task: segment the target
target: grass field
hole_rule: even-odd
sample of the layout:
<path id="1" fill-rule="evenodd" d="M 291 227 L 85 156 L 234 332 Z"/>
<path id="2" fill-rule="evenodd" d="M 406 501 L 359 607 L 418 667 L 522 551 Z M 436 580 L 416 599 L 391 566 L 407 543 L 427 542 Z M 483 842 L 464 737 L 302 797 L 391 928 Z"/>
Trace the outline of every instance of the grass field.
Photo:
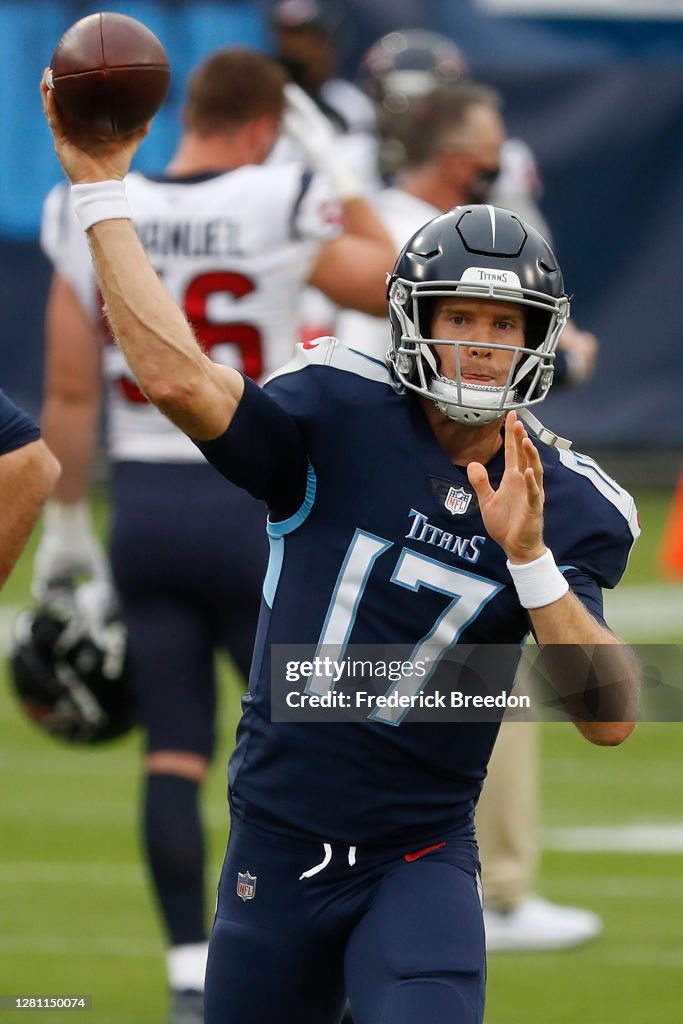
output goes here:
<path id="1" fill-rule="evenodd" d="M 543 725 L 543 856 L 538 890 L 547 897 L 592 908 L 604 917 L 605 933 L 597 942 L 580 950 L 558 954 L 490 957 L 487 1024 L 679 1024 L 683 1018 L 683 779 L 680 724 L 642 724 L 627 745 L 614 751 L 589 747 L 569 725 Z M 166 1009 L 162 941 L 138 852 L 137 825 L 139 742 L 137 734 L 97 752 L 65 749 L 44 739 L 15 709 L 2 680 L 0 698 L 0 994 L 92 994 L 95 1024 L 163 1024 Z M 683 643 L 683 616 L 677 628 L 671 613 L 683 588 L 658 582 L 653 560 L 670 495 L 658 492 L 638 496 L 646 533 L 633 555 L 622 592 L 637 612 L 631 640 Z M 204 804 L 210 827 L 212 872 L 217 874 L 227 832 L 224 776 L 238 708 L 237 690 L 225 672 L 222 745 Z M 27 600 L 31 554 L 29 550 L 3 594 L 4 612 Z M 67 1024 L 74 1014 L 35 1011 L 30 1019 Z M 655 638 L 647 631 L 645 610 L 660 624 Z"/>

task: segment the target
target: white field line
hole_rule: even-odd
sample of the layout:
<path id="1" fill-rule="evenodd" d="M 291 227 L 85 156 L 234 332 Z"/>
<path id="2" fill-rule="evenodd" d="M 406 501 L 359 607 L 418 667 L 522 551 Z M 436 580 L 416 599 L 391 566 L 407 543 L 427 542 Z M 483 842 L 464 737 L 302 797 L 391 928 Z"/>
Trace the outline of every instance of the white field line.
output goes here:
<path id="1" fill-rule="evenodd" d="M 159 941 L 122 937 L 89 935 L 80 939 L 61 935 L 43 935 L 30 936 L 0 936 L 0 955 L 24 957 L 56 956 L 63 958 L 84 957 L 100 957 L 130 959 L 148 958 L 162 960 L 163 950 Z M 679 972 L 683 963 L 683 947 L 666 947 L 657 945 L 628 947 L 619 949 L 597 942 L 590 946 L 590 955 L 593 963 L 602 963 L 608 967 L 643 966 Z M 534 970 L 541 970 L 544 965 L 556 971 L 556 964 L 553 957 L 546 958 L 539 956 L 534 959 Z"/>
<path id="2" fill-rule="evenodd" d="M 683 823 L 661 824 L 644 823 L 624 826 L 543 829 L 541 833 L 542 847 L 547 850 L 583 853 L 590 852 L 669 854 L 683 853 Z M 146 883 L 141 866 L 136 863 L 90 861 L 78 862 L 14 861 L 0 861 L 0 885 L 72 885 L 94 887 L 144 888 Z M 683 878 L 651 877 L 646 874 L 593 878 L 582 875 L 560 875 L 553 878 L 553 884 L 568 890 L 580 889 L 583 897 L 670 899 L 683 898 Z M 217 879 L 220 873 L 220 863 L 215 863 L 209 873 Z"/>
<path id="3" fill-rule="evenodd" d="M 53 744 L 47 742 L 42 750 L 5 746 L 0 752 L 0 791 L 3 803 L 9 800 L 9 793 L 3 793 L 3 784 L 16 777 L 81 777 L 125 778 L 136 779 L 141 773 L 139 754 L 136 750 L 127 750 L 113 760 L 109 751 L 92 751 L 85 755 L 73 749 L 55 751 Z M 680 789 L 683 807 L 683 774 L 677 771 L 673 762 L 665 759 L 653 759 L 630 763 L 606 759 L 598 765 L 584 761 L 581 757 L 555 757 L 547 744 L 542 759 L 544 777 L 553 787 L 582 785 L 603 786 L 627 785 L 631 791 L 635 788 Z M 215 769 L 222 777 L 225 773 L 225 763 L 216 762 Z M 639 727 L 649 732 L 657 728 L 657 724 L 646 723 Z"/>
<path id="4" fill-rule="evenodd" d="M 53 887 L 62 886 L 97 888 L 147 889 L 147 882 L 141 864 L 93 861 L 85 862 L 47 862 L 23 861 L 0 861 L 0 885 L 7 886 Z M 597 877 L 584 873 L 553 875 L 551 881 L 554 894 L 562 893 L 574 899 L 579 892 L 582 899 L 670 901 L 683 900 L 683 879 L 645 873 Z M 218 880 L 222 865 L 217 861 L 207 872 L 209 878 Z"/>
<path id="5" fill-rule="evenodd" d="M 555 897 L 560 893 L 563 897 L 575 900 L 580 892 L 580 900 L 590 901 L 595 899 L 620 901 L 626 899 L 630 901 L 646 900 L 650 901 L 663 900 L 672 901 L 683 900 L 683 878 L 643 873 L 627 875 L 597 876 L 585 873 L 552 875 L 550 882 Z"/>
<path id="6" fill-rule="evenodd" d="M 141 865 L 101 862 L 97 861 L 81 862 L 69 862 L 23 861 L 0 861 L 0 885 L 24 884 L 37 885 L 68 885 L 106 887 L 146 887 L 147 883 Z"/>
<path id="7" fill-rule="evenodd" d="M 641 823 L 627 825 L 596 827 L 546 828 L 541 830 L 541 844 L 544 849 L 558 851 L 674 854 L 683 854 L 683 823 L 672 823 L 658 824 Z"/>
<path id="8" fill-rule="evenodd" d="M 124 756 L 118 756 L 113 760 L 109 751 L 92 750 L 86 755 L 73 748 L 68 748 L 46 739 L 44 748 L 39 751 L 33 748 L 4 746 L 0 752 L 0 779 L 19 775 L 42 777 L 46 776 L 79 777 L 97 777 L 138 778 L 141 773 L 141 762 L 137 751 L 126 751 Z"/>
<path id="9" fill-rule="evenodd" d="M 658 637 L 668 637 L 679 634 L 683 645 L 683 585 L 672 583 L 658 583 L 635 586 L 622 586 L 613 591 L 605 591 L 605 604 L 607 619 L 615 630 L 629 638 L 636 638 L 642 642 L 656 642 Z M 0 609 L 0 654 L 7 654 L 13 623 L 23 605 L 1 604 Z"/>
<path id="10" fill-rule="evenodd" d="M 45 956 L 53 955 L 61 957 L 69 956 L 90 957 L 88 956 L 133 958 L 146 957 L 162 958 L 163 948 L 160 941 L 146 940 L 135 938 L 104 936 L 90 934 L 82 939 L 57 935 L 48 935 L 0 936 L 0 953 L 4 956 Z"/>
<path id="11" fill-rule="evenodd" d="M 94 824 L 99 826 L 124 827 L 128 826 L 132 829 L 137 829 L 137 804 L 132 802 L 114 805 L 110 802 L 106 805 L 102 804 L 61 806 L 55 803 L 50 809 L 49 818 L 45 817 L 44 813 L 41 821 L 37 821 L 35 804 L 8 806 L 3 796 L 0 808 L 0 820 L 3 829 L 11 827 L 11 822 L 30 823 L 54 828 L 60 826 L 82 826 L 86 828 Z M 203 816 L 205 824 L 212 829 L 223 829 L 227 838 L 229 826 L 227 804 L 222 808 L 208 806 Z"/>
<path id="12" fill-rule="evenodd" d="M 664 948 L 656 946 L 642 946 L 619 949 L 606 949 L 598 955 L 598 959 L 608 966 L 622 967 L 631 966 L 646 967 L 657 970 L 675 970 L 679 976 L 683 963 L 683 947 L 673 948 Z"/>
<path id="13" fill-rule="evenodd" d="M 681 792 L 681 806 L 683 806 L 683 775 L 672 760 L 646 760 L 628 763 L 606 760 L 599 763 L 585 761 L 579 758 L 554 757 L 551 751 L 545 749 L 542 758 L 542 770 L 544 779 L 552 784 L 553 790 L 561 786 L 591 785 L 590 787 L 625 785 L 630 790 L 641 787 L 649 789 L 678 788 Z M 646 723 L 639 727 L 644 730 L 648 730 L 650 724 Z"/>
<path id="14" fill-rule="evenodd" d="M 60 886 L 127 888 L 148 888 L 148 883 L 142 864 L 94 861 L 79 862 L 13 861 L 0 861 L 0 885 Z M 207 868 L 207 877 L 218 882 L 222 864 L 218 862 Z"/>
<path id="15" fill-rule="evenodd" d="M 683 585 L 667 583 L 617 588 L 613 591 L 605 591 L 605 605 L 606 619 L 615 631 L 632 641 L 636 639 L 644 643 L 656 642 L 658 637 L 680 636 L 683 644 Z"/>

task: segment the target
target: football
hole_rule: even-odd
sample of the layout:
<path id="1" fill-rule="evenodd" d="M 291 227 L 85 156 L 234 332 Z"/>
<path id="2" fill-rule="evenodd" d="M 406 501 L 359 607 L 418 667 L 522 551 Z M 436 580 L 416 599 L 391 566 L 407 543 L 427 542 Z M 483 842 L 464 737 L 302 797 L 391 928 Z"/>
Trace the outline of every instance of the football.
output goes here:
<path id="1" fill-rule="evenodd" d="M 61 112 L 79 128 L 101 137 L 112 138 L 126 135 L 140 128 L 152 118 L 164 101 L 170 78 L 169 61 L 164 47 L 151 30 L 134 18 L 119 13 L 101 12 L 84 17 L 69 28 L 58 43 L 51 60 L 48 81 Z"/>

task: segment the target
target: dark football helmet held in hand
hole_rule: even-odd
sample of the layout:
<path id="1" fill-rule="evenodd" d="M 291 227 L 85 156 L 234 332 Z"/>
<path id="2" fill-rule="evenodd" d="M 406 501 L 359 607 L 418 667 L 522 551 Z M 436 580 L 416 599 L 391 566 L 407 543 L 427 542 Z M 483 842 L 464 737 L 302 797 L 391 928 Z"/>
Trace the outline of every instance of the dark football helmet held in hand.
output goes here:
<path id="1" fill-rule="evenodd" d="M 23 711 L 46 732 L 72 744 L 98 744 L 123 735 L 131 730 L 136 721 L 134 700 L 127 675 L 125 628 L 118 618 L 109 598 L 97 583 L 86 583 L 76 587 L 67 584 L 54 587 L 39 606 L 21 612 L 15 624 L 10 661 L 11 679 Z"/>

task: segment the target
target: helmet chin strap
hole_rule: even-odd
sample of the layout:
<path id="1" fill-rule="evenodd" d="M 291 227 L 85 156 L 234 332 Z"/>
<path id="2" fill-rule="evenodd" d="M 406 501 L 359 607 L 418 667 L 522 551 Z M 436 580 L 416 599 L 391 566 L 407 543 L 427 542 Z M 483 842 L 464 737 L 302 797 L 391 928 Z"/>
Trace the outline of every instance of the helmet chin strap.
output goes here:
<path id="1" fill-rule="evenodd" d="M 528 408 L 518 409 L 518 416 L 522 420 L 531 428 L 542 442 L 559 449 L 570 449 L 572 445 L 572 441 L 561 436 L 553 432 L 544 426 L 538 418 L 528 409 Z"/>

